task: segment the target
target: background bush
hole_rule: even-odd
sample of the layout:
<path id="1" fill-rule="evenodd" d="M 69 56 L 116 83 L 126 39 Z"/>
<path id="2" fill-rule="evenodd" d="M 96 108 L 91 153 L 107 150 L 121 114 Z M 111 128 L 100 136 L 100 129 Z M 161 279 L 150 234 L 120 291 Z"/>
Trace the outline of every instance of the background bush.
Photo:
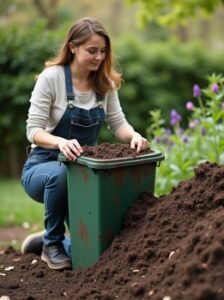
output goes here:
<path id="1" fill-rule="evenodd" d="M 0 66 L 1 70 L 0 85 L 0 134 L 1 146 L 0 150 L 1 174 L 18 176 L 20 172 L 22 164 L 25 158 L 25 146 L 29 143 L 26 141 L 25 128 L 25 122 L 29 105 L 29 99 L 35 80 L 35 76 L 40 72 L 47 57 L 52 56 L 56 48 L 58 37 L 56 33 L 45 31 L 44 27 L 40 26 L 35 28 L 28 29 L 25 31 L 20 31 L 16 28 L 12 28 L 5 31 L 0 31 Z"/>
<path id="2" fill-rule="evenodd" d="M 184 103 L 192 97 L 191 86 L 195 83 L 203 85 L 205 75 L 213 72 L 224 73 L 224 65 L 220 63 L 224 58 L 224 53 L 212 53 L 197 43 L 180 44 L 174 40 L 158 42 L 145 42 L 137 38 L 125 36 L 114 43 L 114 49 L 120 64 L 124 79 L 124 83 L 120 90 L 120 98 L 123 109 L 128 119 L 135 129 L 146 135 L 146 129 L 149 125 L 149 111 L 159 107 L 163 112 L 164 117 L 167 123 L 169 116 L 169 112 L 173 107 L 180 112 L 185 120 Z M 50 32 L 45 29 L 44 24 L 33 28 L 28 28 L 22 31 L 17 28 L 8 29 L 0 32 L 0 64 L 1 72 L 0 83 L 1 87 L 0 92 L 0 137 L 1 143 L 0 156 L 1 174 L 13 176 L 19 176 L 25 157 L 25 147 L 28 143 L 25 134 L 25 122 L 29 105 L 29 98 L 35 82 L 35 75 L 41 71 L 45 60 L 55 54 L 64 36 L 65 30 Z M 100 142 L 105 141 L 114 142 L 113 138 L 104 125 L 100 138 Z"/>

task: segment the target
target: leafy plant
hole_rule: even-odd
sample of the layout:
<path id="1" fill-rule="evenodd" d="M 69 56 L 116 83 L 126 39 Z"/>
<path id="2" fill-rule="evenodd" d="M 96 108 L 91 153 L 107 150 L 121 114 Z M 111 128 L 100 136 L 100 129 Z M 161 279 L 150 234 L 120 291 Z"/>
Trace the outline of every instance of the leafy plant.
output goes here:
<path id="1" fill-rule="evenodd" d="M 182 22 L 184 24 L 191 21 L 193 17 L 198 17 L 199 15 L 204 16 L 212 14 L 217 6 L 224 4 L 224 0 L 206 0 L 202 1 L 198 0 L 191 1 L 185 0 L 180 1 L 176 0 L 170 1 L 146 0 L 130 0 L 127 2 L 134 3 L 138 3 L 139 7 L 138 14 L 142 23 L 145 24 L 149 21 L 153 20 L 162 25 L 166 25 L 172 26 Z"/>
<path id="2" fill-rule="evenodd" d="M 161 113 L 158 109 L 150 112 L 151 120 L 151 124 L 148 130 L 149 139 L 153 135 L 151 142 L 151 147 L 158 149 L 165 154 L 166 159 L 157 170 L 156 191 L 158 195 L 170 192 L 173 186 L 176 186 L 179 182 L 192 176 L 194 168 L 200 163 L 204 161 L 216 162 L 221 164 L 224 163 L 224 76 L 213 74 L 207 78 L 208 84 L 206 88 L 202 89 L 196 83 L 193 87 L 193 94 L 194 100 L 186 102 L 186 109 L 189 114 L 188 127 L 184 129 L 181 126 L 182 116 L 173 108 L 170 113 L 170 128 L 165 128 Z"/>

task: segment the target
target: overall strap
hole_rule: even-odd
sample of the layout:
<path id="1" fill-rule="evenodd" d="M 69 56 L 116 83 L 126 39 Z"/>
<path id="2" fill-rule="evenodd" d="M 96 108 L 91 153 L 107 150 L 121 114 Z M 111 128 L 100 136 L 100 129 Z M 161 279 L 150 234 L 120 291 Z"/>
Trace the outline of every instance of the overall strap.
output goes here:
<path id="1" fill-rule="evenodd" d="M 64 66 L 65 76 L 66 94 L 67 100 L 68 101 L 68 105 L 72 107 L 74 106 L 73 101 L 75 100 L 75 96 L 73 92 L 73 89 L 72 78 L 70 66 L 69 64 L 65 64 Z"/>

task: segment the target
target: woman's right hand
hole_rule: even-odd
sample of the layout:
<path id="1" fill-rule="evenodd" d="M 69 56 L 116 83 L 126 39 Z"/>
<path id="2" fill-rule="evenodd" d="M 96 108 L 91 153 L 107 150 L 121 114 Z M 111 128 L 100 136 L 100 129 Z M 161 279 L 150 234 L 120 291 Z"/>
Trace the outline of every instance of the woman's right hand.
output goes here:
<path id="1" fill-rule="evenodd" d="M 76 160 L 76 158 L 82 154 L 83 150 L 78 141 L 75 139 L 69 140 L 63 139 L 59 142 L 58 146 L 59 150 L 63 153 L 65 157 L 72 161 Z"/>

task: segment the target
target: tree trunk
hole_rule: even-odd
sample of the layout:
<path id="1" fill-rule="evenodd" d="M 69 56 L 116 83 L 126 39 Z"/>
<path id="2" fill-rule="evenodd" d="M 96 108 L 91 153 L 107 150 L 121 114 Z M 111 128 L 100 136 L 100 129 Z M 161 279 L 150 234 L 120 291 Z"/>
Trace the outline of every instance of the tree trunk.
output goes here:
<path id="1" fill-rule="evenodd" d="M 48 6 L 45 3 L 44 5 L 44 1 L 40 0 L 33 0 L 33 2 L 38 11 L 39 15 L 44 18 L 47 19 L 47 28 L 50 29 L 55 29 L 57 26 L 58 25 L 57 20 L 57 12 L 59 1 L 60 0 L 51 0 Z"/>
<path id="2" fill-rule="evenodd" d="M 187 27 L 182 25 L 178 25 L 177 30 L 177 34 L 179 38 L 180 41 L 183 42 L 189 41 L 188 40 L 188 32 Z"/>

